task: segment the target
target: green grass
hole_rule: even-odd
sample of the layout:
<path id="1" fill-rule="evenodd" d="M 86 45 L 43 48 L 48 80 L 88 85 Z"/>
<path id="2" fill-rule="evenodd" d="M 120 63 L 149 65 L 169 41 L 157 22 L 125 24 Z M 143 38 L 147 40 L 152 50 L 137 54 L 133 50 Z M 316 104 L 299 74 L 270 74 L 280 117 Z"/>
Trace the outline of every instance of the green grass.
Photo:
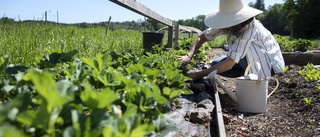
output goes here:
<path id="1" fill-rule="evenodd" d="M 55 52 L 65 52 L 73 50 L 78 50 L 79 52 L 76 56 L 85 57 L 93 57 L 96 53 L 111 49 L 118 52 L 124 52 L 128 51 L 135 52 L 141 52 L 142 48 L 142 33 L 137 31 L 131 30 L 121 30 L 109 31 L 108 37 L 106 36 L 104 27 L 90 28 L 81 28 L 74 26 L 61 26 L 49 24 L 50 25 L 31 23 L 14 23 L 8 24 L 0 25 L 0 56 L 8 55 L 12 63 L 16 64 L 25 65 L 29 65 L 34 62 L 36 58 Z"/>

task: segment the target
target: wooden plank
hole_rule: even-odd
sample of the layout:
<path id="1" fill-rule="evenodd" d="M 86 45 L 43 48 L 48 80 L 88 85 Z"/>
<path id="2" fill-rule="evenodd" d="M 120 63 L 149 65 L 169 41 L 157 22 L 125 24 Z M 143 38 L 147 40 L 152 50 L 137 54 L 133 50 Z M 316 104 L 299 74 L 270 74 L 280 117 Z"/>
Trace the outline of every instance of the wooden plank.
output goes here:
<path id="1" fill-rule="evenodd" d="M 226 134 L 224 122 L 222 114 L 222 112 L 219 96 L 218 91 L 216 91 L 215 94 L 216 111 L 217 116 L 218 130 L 219 137 L 226 137 Z"/>
<path id="2" fill-rule="evenodd" d="M 172 48 L 173 38 L 173 26 L 168 26 L 168 41 L 167 48 Z"/>
<path id="3" fill-rule="evenodd" d="M 175 35 L 174 44 L 175 42 L 174 46 L 177 47 L 178 47 L 179 42 L 178 44 L 179 36 L 179 26 L 181 25 L 177 24 L 175 26 Z"/>
<path id="4" fill-rule="evenodd" d="M 320 52 L 308 52 L 302 53 L 288 52 L 284 52 L 282 53 L 285 63 L 285 65 L 289 65 L 293 64 L 303 66 L 308 65 L 306 64 L 311 63 L 315 65 L 320 65 Z"/>
<path id="5" fill-rule="evenodd" d="M 119 5 L 135 12 L 144 16 L 146 16 L 164 24 L 168 26 L 173 26 L 173 22 L 170 20 L 166 18 L 165 18 L 152 10 L 142 4 L 136 0 L 109 0 Z"/>
<path id="6" fill-rule="evenodd" d="M 219 137 L 226 137 L 226 134 L 224 122 L 222 112 L 220 100 L 219 96 L 219 92 L 218 91 L 214 91 L 215 101 L 216 112 L 217 122 L 218 127 L 217 128 L 218 131 L 217 131 L 219 135 Z"/>

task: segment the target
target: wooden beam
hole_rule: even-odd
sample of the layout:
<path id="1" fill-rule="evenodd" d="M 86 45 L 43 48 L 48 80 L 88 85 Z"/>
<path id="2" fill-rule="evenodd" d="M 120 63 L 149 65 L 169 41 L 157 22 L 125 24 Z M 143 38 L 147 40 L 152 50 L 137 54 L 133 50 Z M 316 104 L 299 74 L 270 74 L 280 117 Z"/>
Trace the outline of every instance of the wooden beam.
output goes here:
<path id="1" fill-rule="evenodd" d="M 173 26 L 168 26 L 168 41 L 167 48 L 172 48 L 173 40 Z"/>
<path id="2" fill-rule="evenodd" d="M 166 18 L 165 18 L 152 10 L 142 4 L 136 0 L 109 0 L 121 6 L 131 10 L 135 12 L 144 16 L 146 16 L 164 24 L 168 26 L 173 26 L 173 22 L 170 20 Z"/>
<path id="3" fill-rule="evenodd" d="M 178 47 L 179 33 L 179 29 L 180 31 L 179 27 L 180 25 L 179 24 L 175 24 L 175 30 L 174 35 L 175 33 L 174 46 L 177 47 Z"/>

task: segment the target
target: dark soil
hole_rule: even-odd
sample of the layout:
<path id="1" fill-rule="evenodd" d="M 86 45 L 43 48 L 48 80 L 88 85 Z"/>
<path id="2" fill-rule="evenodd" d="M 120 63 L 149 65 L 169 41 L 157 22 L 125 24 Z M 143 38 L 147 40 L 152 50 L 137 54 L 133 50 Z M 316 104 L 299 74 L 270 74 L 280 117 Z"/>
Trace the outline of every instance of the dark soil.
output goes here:
<path id="1" fill-rule="evenodd" d="M 310 81 L 305 80 L 304 76 L 300 75 L 299 72 L 304 66 L 293 65 L 289 65 L 289 70 L 283 74 L 280 74 L 275 76 L 280 82 L 278 89 L 268 98 L 268 109 L 266 113 L 255 114 L 238 112 L 235 108 L 236 103 L 232 101 L 230 97 L 219 87 L 218 90 L 223 111 L 223 114 L 227 136 L 244 136 L 242 137 L 251 136 L 304 136 L 308 137 L 315 136 L 320 136 L 320 91 L 316 89 L 316 85 L 320 85 L 320 82 Z M 220 77 L 231 89 L 235 90 L 235 79 Z M 212 59 L 226 52 L 221 49 L 214 49 L 209 56 Z M 269 92 L 275 88 L 275 81 L 271 79 L 269 81 Z M 304 98 L 310 99 L 312 103 L 307 104 Z"/>

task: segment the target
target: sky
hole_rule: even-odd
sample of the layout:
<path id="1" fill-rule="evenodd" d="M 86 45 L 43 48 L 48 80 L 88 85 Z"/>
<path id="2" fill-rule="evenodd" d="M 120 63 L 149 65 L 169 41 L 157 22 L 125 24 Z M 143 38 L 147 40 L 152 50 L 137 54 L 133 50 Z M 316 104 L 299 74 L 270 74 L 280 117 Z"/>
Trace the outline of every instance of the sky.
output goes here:
<path id="1" fill-rule="evenodd" d="M 108 0 L 39 0 L 0 0 L 0 16 L 15 19 L 16 21 L 21 20 L 43 20 L 45 19 L 44 15 L 47 10 L 47 19 L 51 21 L 63 23 L 80 23 L 84 22 L 91 23 L 95 23 L 108 21 L 108 20 L 111 15 L 111 21 L 115 22 L 116 21 L 120 22 L 127 21 L 134 21 L 145 20 L 144 16 L 143 16 L 125 8 L 118 5 Z M 136 0 L 156 12 L 162 16 L 171 20 L 190 19 L 199 15 L 206 15 L 218 9 L 219 7 L 219 0 Z M 277 3 L 283 3 L 283 0 L 265 0 L 265 7 L 271 6 Z M 244 0 L 245 4 L 257 1 L 255 0 Z"/>

